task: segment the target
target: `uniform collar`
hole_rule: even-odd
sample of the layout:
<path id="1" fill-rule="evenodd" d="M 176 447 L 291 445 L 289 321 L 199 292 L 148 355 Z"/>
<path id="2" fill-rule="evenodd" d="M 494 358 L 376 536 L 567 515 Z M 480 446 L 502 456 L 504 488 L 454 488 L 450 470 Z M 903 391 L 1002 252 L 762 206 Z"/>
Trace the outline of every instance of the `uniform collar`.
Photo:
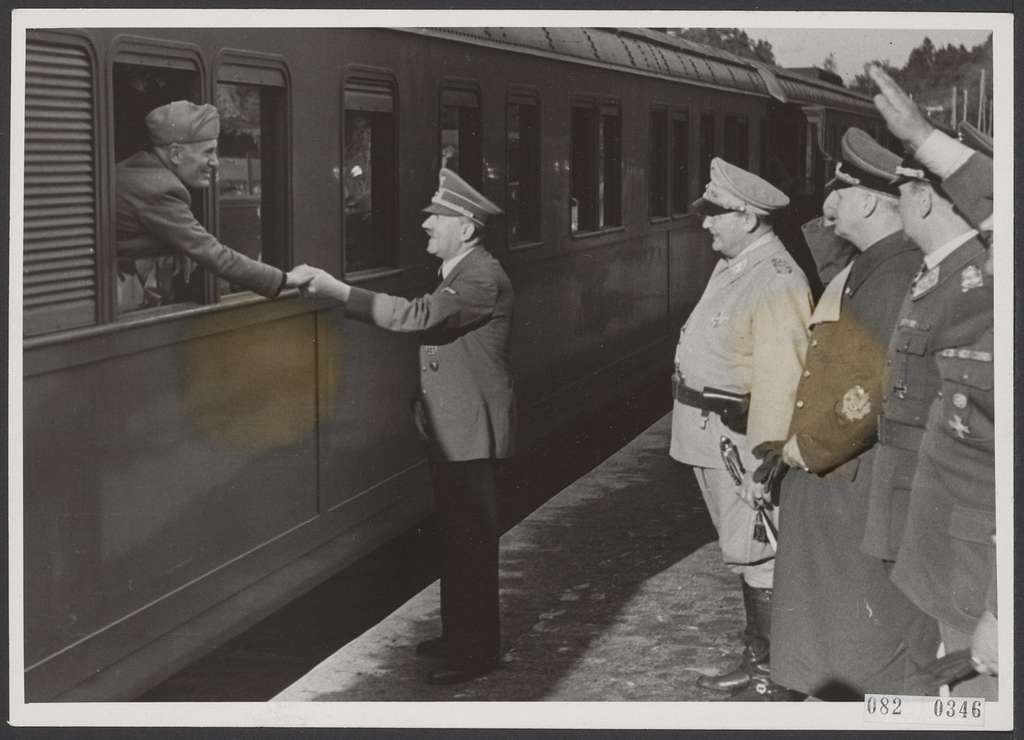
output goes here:
<path id="1" fill-rule="evenodd" d="M 902 230 L 898 230 L 877 241 L 855 257 L 848 281 L 845 287 L 845 296 L 853 295 L 875 270 L 894 256 L 918 248 L 906 236 Z"/>
<path id="2" fill-rule="evenodd" d="M 472 252 L 477 248 L 474 246 L 454 257 L 443 261 L 440 269 L 441 271 L 442 279 L 446 279 L 455 267 Z"/>
<path id="3" fill-rule="evenodd" d="M 773 231 L 769 231 L 756 239 L 748 245 L 738 254 L 732 258 L 723 257 L 720 261 L 715 273 L 726 273 L 731 277 L 736 277 L 743 273 L 749 267 L 759 263 L 776 253 L 776 249 L 760 249 L 766 246 L 781 246 L 778 242 L 777 238 Z"/>
<path id="4" fill-rule="evenodd" d="M 925 255 L 924 260 L 927 269 L 932 269 L 936 267 L 960 246 L 979 234 L 977 230 L 972 229 L 948 241 L 929 254 Z"/>

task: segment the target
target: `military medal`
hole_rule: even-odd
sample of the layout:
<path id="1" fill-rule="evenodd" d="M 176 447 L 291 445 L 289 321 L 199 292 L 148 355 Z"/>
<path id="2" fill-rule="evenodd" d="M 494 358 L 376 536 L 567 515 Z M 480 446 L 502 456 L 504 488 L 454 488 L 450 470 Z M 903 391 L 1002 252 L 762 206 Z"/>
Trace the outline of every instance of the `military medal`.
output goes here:
<path id="1" fill-rule="evenodd" d="M 966 292 L 975 288 L 982 287 L 984 283 L 982 271 L 975 265 L 969 265 L 961 272 L 960 283 L 962 292 Z"/>
<path id="2" fill-rule="evenodd" d="M 952 418 L 948 421 L 948 425 L 954 432 L 959 439 L 964 439 L 966 434 L 969 434 L 971 430 L 968 425 L 965 424 L 959 414 L 954 414 Z"/>

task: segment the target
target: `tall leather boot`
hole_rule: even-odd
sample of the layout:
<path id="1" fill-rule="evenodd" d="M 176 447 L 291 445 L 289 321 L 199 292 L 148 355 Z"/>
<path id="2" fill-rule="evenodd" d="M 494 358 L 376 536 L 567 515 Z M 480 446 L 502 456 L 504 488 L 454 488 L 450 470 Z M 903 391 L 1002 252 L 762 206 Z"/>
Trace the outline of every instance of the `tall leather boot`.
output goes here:
<path id="1" fill-rule="evenodd" d="M 733 691 L 744 687 L 751 681 L 754 663 L 763 651 L 767 659 L 768 636 L 762 636 L 757 618 L 755 589 L 747 584 L 741 576 L 741 583 L 744 607 L 746 616 L 746 624 L 743 634 L 744 649 L 741 655 L 740 663 L 735 669 L 718 676 L 702 676 L 698 681 L 698 685 L 704 688 L 721 691 Z"/>
<path id="2" fill-rule="evenodd" d="M 771 615 L 773 590 L 769 589 L 748 587 L 750 591 L 750 603 L 753 609 L 758 635 L 757 642 L 752 646 L 750 659 L 748 665 L 750 678 L 747 683 L 735 689 L 730 699 L 734 701 L 804 701 L 807 695 L 789 689 L 771 680 L 770 656 Z"/>

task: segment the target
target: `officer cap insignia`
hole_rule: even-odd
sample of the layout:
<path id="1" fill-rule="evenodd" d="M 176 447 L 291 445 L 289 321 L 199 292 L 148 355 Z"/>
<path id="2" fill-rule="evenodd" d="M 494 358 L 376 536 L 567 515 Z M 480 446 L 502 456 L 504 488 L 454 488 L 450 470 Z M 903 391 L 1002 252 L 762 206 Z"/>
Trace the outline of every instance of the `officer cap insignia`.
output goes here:
<path id="1" fill-rule="evenodd" d="M 793 272 L 791 267 L 785 259 L 778 257 L 773 257 L 771 260 L 772 265 L 778 274 L 790 274 Z"/>
<path id="2" fill-rule="evenodd" d="M 840 417 L 846 421 L 851 422 L 859 421 L 867 417 L 871 413 L 872 409 L 870 396 L 866 390 L 860 385 L 855 385 L 846 392 L 842 398 L 839 410 Z"/>
<path id="3" fill-rule="evenodd" d="M 973 289 L 983 286 L 984 280 L 981 269 L 975 265 L 968 265 L 961 273 L 960 283 L 962 292 L 966 292 Z"/>
<path id="4" fill-rule="evenodd" d="M 897 171 L 902 161 L 898 155 L 882 146 L 863 130 L 856 127 L 849 127 L 843 135 L 840 146 L 841 160 L 837 162 L 834 177 L 825 185 L 828 190 L 857 186 L 877 191 L 893 196 L 899 196 Z"/>
<path id="5" fill-rule="evenodd" d="M 452 295 L 457 295 L 457 291 L 454 289 L 448 286 L 447 286 L 442 289 L 442 292 L 446 292 L 451 294 Z"/>

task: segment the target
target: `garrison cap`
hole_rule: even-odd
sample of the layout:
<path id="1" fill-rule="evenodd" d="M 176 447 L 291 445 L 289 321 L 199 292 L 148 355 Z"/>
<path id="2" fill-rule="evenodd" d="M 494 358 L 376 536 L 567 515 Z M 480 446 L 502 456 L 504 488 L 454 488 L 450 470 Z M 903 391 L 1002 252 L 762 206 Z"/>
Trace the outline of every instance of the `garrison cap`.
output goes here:
<path id="1" fill-rule="evenodd" d="M 145 121 L 151 142 L 155 145 L 164 145 L 172 143 L 191 143 L 216 139 L 220 136 L 219 114 L 215 106 L 208 104 L 199 105 L 186 100 L 179 100 L 161 106 L 153 110 L 146 116 Z"/>
<path id="2" fill-rule="evenodd" d="M 447 168 L 441 168 L 439 175 L 439 184 L 438 189 L 431 199 L 431 203 L 422 210 L 426 213 L 456 217 L 466 217 L 483 226 L 489 216 L 503 214 L 502 210 L 470 185 L 455 172 Z"/>
<path id="3" fill-rule="evenodd" d="M 710 163 L 710 179 L 706 186 L 702 197 L 691 204 L 691 208 L 702 215 L 714 215 L 731 211 L 745 212 L 765 216 L 788 205 L 790 200 L 783 192 L 765 180 L 716 156 Z"/>
<path id="4" fill-rule="evenodd" d="M 856 127 L 849 127 L 842 137 L 840 161 L 837 162 L 834 177 L 825 185 L 828 191 L 854 186 L 862 187 L 898 197 L 899 193 L 898 185 L 905 180 L 901 180 L 899 170 L 903 161 L 900 156 L 882 146 L 863 130 Z"/>

